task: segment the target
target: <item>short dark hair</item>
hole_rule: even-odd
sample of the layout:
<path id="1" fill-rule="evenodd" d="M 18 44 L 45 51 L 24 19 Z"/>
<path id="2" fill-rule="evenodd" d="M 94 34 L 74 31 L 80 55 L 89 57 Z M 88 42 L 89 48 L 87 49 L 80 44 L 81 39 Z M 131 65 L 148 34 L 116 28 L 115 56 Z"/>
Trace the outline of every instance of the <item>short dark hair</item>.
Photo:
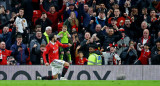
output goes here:
<path id="1" fill-rule="evenodd" d="M 24 8 L 20 8 L 22 9 L 19 9 L 19 11 L 22 10 L 24 10 Z"/>
<path id="2" fill-rule="evenodd" d="M 16 38 L 22 38 L 22 35 L 17 35 Z"/>
<path id="3" fill-rule="evenodd" d="M 82 51 L 78 51 L 78 53 L 84 53 Z"/>
<path id="4" fill-rule="evenodd" d="M 54 5 L 51 5 L 50 8 L 52 7 L 56 8 L 55 7 Z"/>
<path id="5" fill-rule="evenodd" d="M 41 25 L 36 25 L 35 29 L 40 28 L 41 28 Z"/>
<path id="6" fill-rule="evenodd" d="M 43 13 L 40 15 L 47 14 L 45 12 L 41 12 Z"/>
<path id="7" fill-rule="evenodd" d="M 49 40 L 53 40 L 51 39 L 54 38 L 54 35 L 57 35 L 53 33 L 49 35 Z"/>

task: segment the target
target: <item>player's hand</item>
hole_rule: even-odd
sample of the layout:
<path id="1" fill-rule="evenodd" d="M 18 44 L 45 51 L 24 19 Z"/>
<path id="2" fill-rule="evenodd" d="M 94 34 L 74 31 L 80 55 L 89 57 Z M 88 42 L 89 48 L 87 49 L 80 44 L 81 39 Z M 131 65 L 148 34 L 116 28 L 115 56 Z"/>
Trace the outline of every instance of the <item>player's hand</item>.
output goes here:
<path id="1" fill-rule="evenodd" d="M 48 61 L 47 63 L 45 63 L 46 66 L 50 66 L 49 65 Z"/>
<path id="2" fill-rule="evenodd" d="M 73 45 L 69 43 L 68 46 L 71 47 Z"/>
<path id="3" fill-rule="evenodd" d="M 43 2 L 43 0 L 40 0 L 40 4 L 44 3 Z"/>

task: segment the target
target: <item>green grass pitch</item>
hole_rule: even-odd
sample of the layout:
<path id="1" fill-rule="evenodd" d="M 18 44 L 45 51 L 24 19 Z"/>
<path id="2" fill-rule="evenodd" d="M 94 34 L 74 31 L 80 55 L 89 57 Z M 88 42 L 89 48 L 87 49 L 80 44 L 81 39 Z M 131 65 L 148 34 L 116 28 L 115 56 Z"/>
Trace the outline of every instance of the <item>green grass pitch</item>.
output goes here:
<path id="1" fill-rule="evenodd" d="M 112 80 L 114 81 L 110 80 L 65 80 L 67 81 L 54 80 L 46 81 L 48 80 L 41 81 L 43 80 L 0 80 L 0 85 L 3 86 L 160 86 L 160 81 L 156 80 L 131 80 L 132 81 L 128 80 Z"/>

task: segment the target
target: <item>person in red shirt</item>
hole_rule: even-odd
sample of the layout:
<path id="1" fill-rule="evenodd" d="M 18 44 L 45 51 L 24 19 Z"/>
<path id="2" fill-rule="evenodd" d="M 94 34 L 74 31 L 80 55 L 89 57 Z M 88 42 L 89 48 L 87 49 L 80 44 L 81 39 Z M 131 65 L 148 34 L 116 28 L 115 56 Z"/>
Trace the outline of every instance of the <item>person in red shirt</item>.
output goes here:
<path id="1" fill-rule="evenodd" d="M 63 0 L 63 5 L 62 9 L 57 12 L 56 11 L 54 6 L 51 6 L 49 10 L 49 12 L 48 12 L 45 10 L 44 9 L 42 4 L 43 2 L 43 0 L 40 0 L 40 9 L 41 11 L 46 13 L 48 18 L 52 21 L 52 28 L 53 28 L 52 32 L 57 31 L 58 31 L 58 20 L 60 16 L 61 18 L 61 16 L 65 10 L 66 8 L 66 4 L 67 0 Z"/>
<path id="2" fill-rule="evenodd" d="M 139 58 L 135 63 L 137 65 L 148 65 L 149 63 L 149 62 L 151 55 L 151 51 L 149 49 L 149 43 L 145 43 L 147 44 L 144 44 L 144 48 L 143 48 L 137 50 L 141 50 L 141 54 Z"/>
<path id="3" fill-rule="evenodd" d="M 76 59 L 74 60 L 76 61 L 75 64 L 78 65 L 84 65 L 87 61 L 88 63 L 88 59 L 83 57 L 84 56 L 82 51 L 80 51 L 78 52 L 79 48 L 80 50 L 80 46 L 77 46 L 75 54 Z"/>
<path id="4" fill-rule="evenodd" d="M 11 55 L 12 51 L 6 49 L 6 45 L 4 41 L 0 42 L 0 65 L 7 65 L 7 57 Z"/>
<path id="5" fill-rule="evenodd" d="M 49 66 L 50 65 L 52 69 L 52 76 L 46 76 L 42 77 L 38 76 L 37 79 L 40 80 L 49 80 L 56 79 L 58 78 L 58 74 L 62 72 L 62 76 L 61 76 L 60 80 L 68 80 L 64 78 L 64 76 L 66 73 L 69 67 L 69 63 L 62 60 L 59 60 L 59 47 L 63 47 L 64 48 L 73 46 L 70 44 L 62 44 L 57 40 L 57 36 L 56 35 L 52 33 L 49 37 L 49 41 L 50 40 L 49 44 L 47 44 L 46 49 L 43 53 L 43 59 L 46 66 Z M 47 62 L 46 57 L 47 53 L 48 55 L 49 63 Z"/>

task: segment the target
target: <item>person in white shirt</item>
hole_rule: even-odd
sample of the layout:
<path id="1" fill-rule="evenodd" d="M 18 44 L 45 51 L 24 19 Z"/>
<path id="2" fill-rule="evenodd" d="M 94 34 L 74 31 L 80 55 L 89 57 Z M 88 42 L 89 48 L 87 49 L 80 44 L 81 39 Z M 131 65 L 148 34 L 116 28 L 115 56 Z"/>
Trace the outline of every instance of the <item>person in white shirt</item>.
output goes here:
<path id="1" fill-rule="evenodd" d="M 23 17 L 24 13 L 24 9 L 22 7 L 19 11 L 18 15 L 15 21 L 15 24 L 18 28 L 18 32 L 23 33 L 24 33 L 24 31 L 28 25 L 27 26 L 27 22 L 26 19 Z"/>
<path id="2" fill-rule="evenodd" d="M 106 48 L 110 48 L 110 51 L 108 52 L 104 52 L 100 53 L 102 54 L 102 58 L 103 56 L 104 58 L 105 65 L 121 65 L 121 59 L 117 53 L 116 55 L 116 47 L 119 45 L 112 43 L 114 44 L 108 44 L 110 45 Z"/>

